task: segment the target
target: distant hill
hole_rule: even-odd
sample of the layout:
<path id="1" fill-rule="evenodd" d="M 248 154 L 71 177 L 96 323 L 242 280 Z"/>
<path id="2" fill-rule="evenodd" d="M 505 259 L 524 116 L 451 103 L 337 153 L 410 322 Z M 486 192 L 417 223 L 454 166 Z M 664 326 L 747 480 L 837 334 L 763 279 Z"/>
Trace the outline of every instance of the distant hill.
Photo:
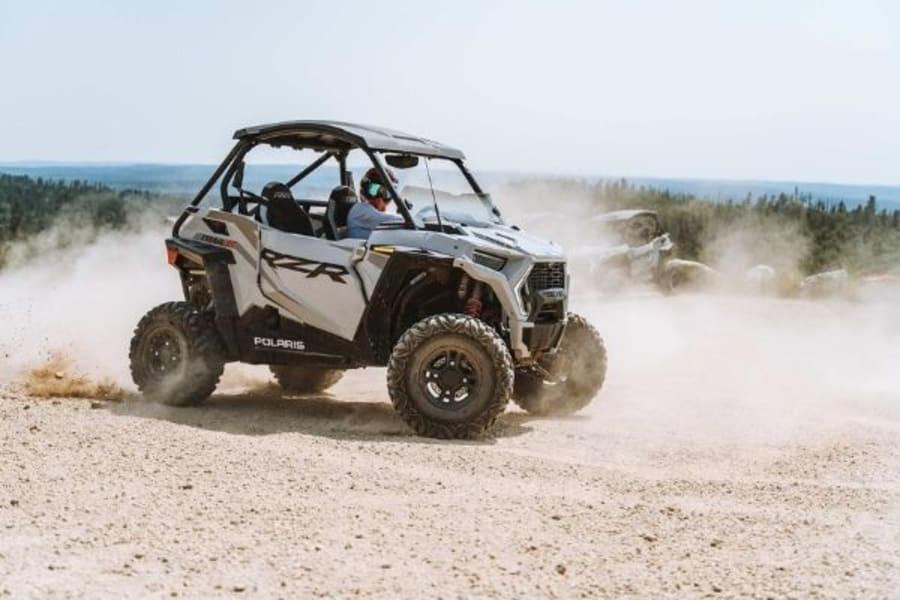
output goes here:
<path id="1" fill-rule="evenodd" d="M 814 182 L 677 179 L 634 177 L 626 179 L 635 186 L 693 196 L 716 201 L 742 201 L 748 197 L 775 196 L 781 193 L 792 195 L 809 196 L 830 205 L 842 202 L 850 209 L 865 204 L 871 195 L 875 195 L 879 207 L 891 211 L 900 209 L 900 186 L 835 184 Z M 77 180 L 100 184 L 119 190 L 136 189 L 162 194 L 194 195 L 215 170 L 216 165 L 188 164 L 86 164 L 64 163 L 0 163 L 0 173 L 26 175 L 35 178 L 71 181 Z M 271 164 L 248 167 L 248 187 L 259 188 L 268 181 L 284 181 L 298 172 L 299 166 Z M 566 175 L 489 172 L 476 172 L 486 186 L 491 187 L 508 183 L 551 178 L 572 178 Z M 327 191 L 337 179 L 333 169 L 324 168 L 312 175 L 307 183 L 317 191 Z M 590 183 L 619 180 L 619 177 L 575 177 Z"/>

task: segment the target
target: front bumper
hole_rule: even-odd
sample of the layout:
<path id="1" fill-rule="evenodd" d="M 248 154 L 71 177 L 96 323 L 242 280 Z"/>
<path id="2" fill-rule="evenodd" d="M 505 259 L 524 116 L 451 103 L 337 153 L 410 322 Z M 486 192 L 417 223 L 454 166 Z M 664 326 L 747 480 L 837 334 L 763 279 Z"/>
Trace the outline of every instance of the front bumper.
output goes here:
<path id="1" fill-rule="evenodd" d="M 492 270 L 465 259 L 455 259 L 454 265 L 466 272 L 469 276 L 490 286 L 502 305 L 507 318 L 510 350 L 517 365 L 531 364 L 541 354 L 555 350 L 560 342 L 566 322 L 568 291 L 568 280 L 564 262 L 536 262 L 521 271 L 514 284 L 501 272 Z M 547 269 L 552 267 L 557 269 L 548 276 Z"/>

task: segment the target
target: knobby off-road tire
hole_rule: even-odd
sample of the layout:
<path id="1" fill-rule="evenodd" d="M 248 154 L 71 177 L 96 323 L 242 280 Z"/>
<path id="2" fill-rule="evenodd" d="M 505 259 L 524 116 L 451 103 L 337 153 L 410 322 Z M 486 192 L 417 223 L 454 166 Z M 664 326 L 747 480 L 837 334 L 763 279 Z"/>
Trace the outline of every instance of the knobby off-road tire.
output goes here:
<path id="1" fill-rule="evenodd" d="M 204 401 L 213 393 L 224 368 L 224 361 L 221 341 L 211 316 L 198 310 L 195 306 L 186 302 L 170 302 L 155 307 L 143 317 L 136 328 L 131 342 L 129 355 L 132 377 L 139 390 L 150 400 L 176 406 L 194 405 Z"/>
<path id="2" fill-rule="evenodd" d="M 271 365 L 270 369 L 280 386 L 285 392 L 294 393 L 315 393 L 322 392 L 334 385 L 343 377 L 344 371 L 340 369 L 335 369 L 316 367 Z"/>
<path id="3" fill-rule="evenodd" d="M 387 384 L 392 403 L 399 416 L 419 435 L 444 439 L 472 439 L 483 435 L 493 424 L 498 415 L 503 412 L 511 395 L 514 377 L 513 360 L 505 343 L 491 327 L 475 318 L 459 314 L 442 314 L 423 319 L 408 329 L 400 338 L 393 350 L 387 369 Z"/>
<path id="4" fill-rule="evenodd" d="M 531 414 L 546 416 L 572 414 L 587 406 L 599 391 L 604 383 L 607 369 L 607 354 L 603 339 L 589 322 L 577 314 L 570 313 L 564 334 L 556 354 L 541 362 L 541 366 L 550 374 L 551 379 L 547 380 L 533 371 L 518 371 L 515 376 L 514 391 L 514 402 Z"/>

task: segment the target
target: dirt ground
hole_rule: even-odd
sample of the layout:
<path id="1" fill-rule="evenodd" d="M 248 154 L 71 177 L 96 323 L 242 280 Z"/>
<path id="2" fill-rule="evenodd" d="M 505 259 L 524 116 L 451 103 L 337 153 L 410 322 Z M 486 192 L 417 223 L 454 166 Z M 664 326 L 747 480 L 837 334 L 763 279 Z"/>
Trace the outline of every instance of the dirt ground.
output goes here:
<path id="1" fill-rule="evenodd" d="M 285 399 L 263 384 L 266 371 L 231 369 L 222 392 L 203 407 L 175 409 L 131 399 L 124 402 L 28 398 L 18 382 L 7 381 L 0 392 L 0 596 L 20 597 L 444 597 L 896 597 L 900 586 L 900 324 L 888 309 L 747 299 L 642 298 L 576 305 L 605 333 L 611 354 L 607 386 L 584 414 L 564 419 L 535 419 L 511 407 L 500 421 L 494 438 L 476 442 L 446 442 L 413 437 L 393 414 L 384 389 L 383 370 L 352 372 L 328 394 Z"/>

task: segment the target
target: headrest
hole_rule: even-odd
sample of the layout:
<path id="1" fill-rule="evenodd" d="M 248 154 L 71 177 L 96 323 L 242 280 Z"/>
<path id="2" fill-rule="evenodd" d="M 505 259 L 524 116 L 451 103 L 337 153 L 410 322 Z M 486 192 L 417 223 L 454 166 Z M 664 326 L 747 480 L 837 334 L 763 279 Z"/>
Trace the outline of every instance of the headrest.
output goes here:
<path id="1" fill-rule="evenodd" d="M 355 191 L 349 186 L 342 185 L 333 189 L 328 199 L 338 204 L 352 204 L 358 201 Z"/>
<path id="2" fill-rule="evenodd" d="M 286 200 L 294 201 L 294 199 L 291 191 L 285 184 L 278 182 L 270 182 L 265 185 L 262 190 L 261 195 L 269 201 Z"/>

